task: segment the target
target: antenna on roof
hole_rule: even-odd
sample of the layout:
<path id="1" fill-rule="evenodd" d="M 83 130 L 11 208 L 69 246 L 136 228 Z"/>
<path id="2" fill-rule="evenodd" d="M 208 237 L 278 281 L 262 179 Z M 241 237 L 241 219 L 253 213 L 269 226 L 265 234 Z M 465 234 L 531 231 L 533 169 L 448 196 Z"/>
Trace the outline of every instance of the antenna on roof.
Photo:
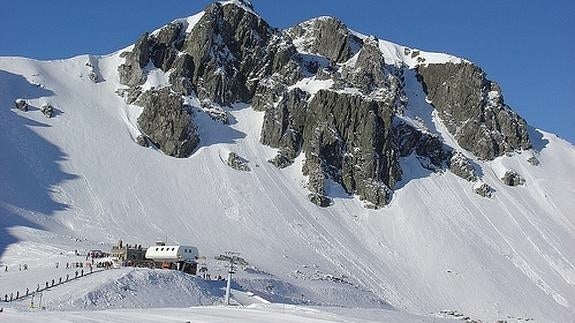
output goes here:
<path id="1" fill-rule="evenodd" d="M 248 264 L 243 257 L 239 257 L 239 252 L 226 251 L 224 255 L 220 255 L 214 258 L 217 259 L 215 260 L 229 262 L 229 266 L 228 277 L 226 286 L 225 305 L 229 305 L 230 292 L 232 276 L 235 271 L 234 265 L 238 265 L 245 266 Z"/>

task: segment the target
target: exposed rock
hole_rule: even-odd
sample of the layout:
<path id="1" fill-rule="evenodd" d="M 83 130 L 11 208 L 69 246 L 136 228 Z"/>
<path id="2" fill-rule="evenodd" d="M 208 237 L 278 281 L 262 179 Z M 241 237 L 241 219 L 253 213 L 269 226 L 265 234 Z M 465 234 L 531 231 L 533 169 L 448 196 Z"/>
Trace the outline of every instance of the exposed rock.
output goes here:
<path id="1" fill-rule="evenodd" d="M 309 193 L 308 196 L 309 201 L 321 207 L 327 207 L 333 204 L 333 201 L 329 198 L 323 195 L 322 195 L 315 193 Z"/>
<path id="2" fill-rule="evenodd" d="M 503 183 L 509 186 L 516 186 L 523 185 L 525 182 L 524 178 L 521 177 L 518 173 L 513 170 L 508 170 L 505 174 L 501 179 Z"/>
<path id="3" fill-rule="evenodd" d="M 435 171 L 449 170 L 470 181 L 478 180 L 472 165 L 461 153 L 453 154 L 439 136 L 394 116 L 403 113 L 406 104 L 404 67 L 387 65 L 376 38 L 359 39 L 339 20 L 329 17 L 317 18 L 297 25 L 283 32 L 272 28 L 253 11 L 250 3 L 230 2 L 217 2 L 210 5 L 188 34 L 184 22 L 175 22 L 154 33 L 142 36 L 130 51 L 123 54 L 126 62 L 118 68 L 121 83 L 129 87 L 118 91 L 127 101 L 145 107 L 137 123 L 147 138 L 166 154 L 178 157 L 189 157 L 199 142 L 192 109 L 184 106 L 182 96 L 197 96 L 201 105 L 197 110 L 224 124 L 228 123 L 227 107 L 237 102 L 250 103 L 253 109 L 265 112 L 261 135 L 261 143 L 278 149 L 278 154 L 268 162 L 280 168 L 287 167 L 302 153 L 305 157 L 302 171 L 308 177 L 309 200 L 322 207 L 331 205 L 332 201 L 326 192 L 326 183 L 341 185 L 347 193 L 359 195 L 367 207 L 379 208 L 390 202 L 396 181 L 402 177 L 398 158 L 414 155 L 424 168 Z M 421 64 L 417 70 L 428 97 L 459 144 L 480 158 L 489 159 L 530 146 L 525 122 L 504 103 L 500 88 L 473 64 Z M 169 84 L 165 88 L 141 93 L 147 69 L 160 69 L 169 75 Z M 330 88 L 308 93 L 295 84 L 305 78 L 316 80 L 332 80 Z M 405 54 L 421 63 L 425 60 L 418 50 L 403 48 Z M 227 161 L 230 166 L 243 168 L 241 157 L 231 153 Z M 482 196 L 491 195 L 492 189 L 486 184 L 475 189 Z"/>
<path id="4" fill-rule="evenodd" d="M 201 103 L 202 105 L 202 111 L 209 115 L 212 120 L 217 121 L 225 125 L 229 124 L 229 121 L 228 114 L 224 109 L 224 108 L 216 104 L 215 104 L 208 100 L 206 100 Z"/>
<path id="5" fill-rule="evenodd" d="M 272 76 L 263 80 L 259 82 L 253 97 L 252 100 L 252 106 L 254 110 L 259 111 L 265 111 L 269 109 L 273 109 L 275 105 L 282 97 L 287 91 L 287 87 L 286 84 L 280 81 L 276 80 L 276 78 Z"/>
<path id="6" fill-rule="evenodd" d="M 269 160 L 268 161 L 268 162 L 281 169 L 291 165 L 293 163 L 293 159 L 288 157 L 281 152 L 280 152 L 273 158 Z"/>
<path id="7" fill-rule="evenodd" d="M 246 164 L 249 162 L 245 159 L 239 156 L 234 152 L 230 152 L 228 156 L 227 163 L 227 165 L 236 170 L 241 171 L 251 171 L 250 167 Z"/>
<path id="8" fill-rule="evenodd" d="M 310 156 L 306 161 L 302 170 L 304 175 L 308 175 L 308 182 L 307 187 L 310 192 L 312 192 L 308 195 L 308 199 L 313 203 L 321 207 L 326 207 L 332 204 L 332 200 L 326 196 L 326 180 L 327 180 L 323 165 L 324 165 L 323 161 L 316 156 Z"/>
<path id="9" fill-rule="evenodd" d="M 197 132 L 197 128 L 192 117 L 194 111 L 183 105 L 183 100 L 181 96 L 172 92 L 169 88 L 164 88 L 157 90 L 147 91 L 142 94 L 136 103 L 144 108 L 138 119 L 138 125 L 141 131 L 162 151 L 166 154 L 175 157 L 188 157 L 199 144 L 199 138 Z"/>
<path id="10" fill-rule="evenodd" d="M 306 123 L 307 101 L 309 95 L 305 92 L 296 88 L 286 94 L 278 104 L 266 110 L 261 135 L 261 143 L 275 148 L 279 148 L 282 156 L 289 160 L 293 160 L 302 147 L 303 141 L 303 130 Z"/>
<path id="11" fill-rule="evenodd" d="M 252 12 L 235 5 L 224 5 L 220 3 L 214 3 L 208 7 L 200 20 L 187 37 L 183 46 L 183 51 L 192 56 L 194 64 L 193 81 L 200 99 L 207 99 L 221 105 L 226 105 L 238 101 L 249 102 L 257 86 L 257 82 L 250 81 L 248 76 L 260 70 L 266 65 L 267 61 L 261 58 L 269 57 L 268 44 L 274 32 L 266 22 Z"/>
<path id="12" fill-rule="evenodd" d="M 486 183 L 484 182 L 478 182 L 473 188 L 475 193 L 481 196 L 489 198 L 492 196 L 493 192 L 493 188 Z"/>
<path id="13" fill-rule="evenodd" d="M 48 118 L 52 118 L 54 114 L 54 109 L 52 105 L 47 103 L 44 103 L 41 108 L 41 112 Z"/>
<path id="14" fill-rule="evenodd" d="M 91 71 L 88 75 L 90 80 L 94 83 L 98 83 L 99 79 L 98 74 L 93 71 Z"/>
<path id="15" fill-rule="evenodd" d="M 85 65 L 88 69 L 88 76 L 90 80 L 94 83 L 98 83 L 100 80 L 100 78 L 96 67 L 95 67 L 93 62 L 96 60 L 91 56 L 89 56 L 89 58 Z"/>
<path id="16" fill-rule="evenodd" d="M 433 106 L 439 111 L 440 115 L 446 126 L 462 147 L 474 153 L 477 157 L 490 160 L 505 153 L 520 149 L 529 149 L 531 145 L 528 135 L 526 122 L 504 104 L 500 89 L 495 83 L 487 80 L 484 72 L 477 66 L 467 63 L 456 64 L 448 63 L 440 64 L 419 65 L 418 69 L 425 91 Z"/>
<path id="17" fill-rule="evenodd" d="M 136 139 L 136 143 L 141 146 L 144 147 L 149 147 L 150 145 L 148 140 L 146 136 L 142 135 L 138 135 Z"/>
<path id="18" fill-rule="evenodd" d="M 530 157 L 527 161 L 531 164 L 535 166 L 536 166 L 540 165 L 540 161 L 534 156 L 531 156 L 533 157 Z"/>
<path id="19" fill-rule="evenodd" d="M 352 34 L 344 23 L 333 17 L 320 17 L 299 24 L 287 30 L 287 34 L 293 39 L 299 39 L 301 48 L 305 52 L 315 53 L 323 56 L 335 62 L 341 63 L 346 61 L 353 56 L 361 45 L 361 40 Z"/>
<path id="20" fill-rule="evenodd" d="M 398 162 L 398 155 L 394 148 L 392 137 L 392 108 L 384 102 L 368 99 L 362 96 L 321 90 L 308 102 L 308 94 L 298 89 L 293 89 L 274 107 L 266 110 L 262 132 L 262 143 L 279 148 L 281 153 L 270 161 L 281 168 L 290 164 L 301 150 L 305 155 L 304 174 L 309 176 L 308 189 L 313 193 L 310 198 L 315 204 L 329 205 L 325 190 L 325 183 L 328 177 L 341 185 L 350 194 L 355 194 L 375 207 L 380 207 L 388 203 L 391 197 L 391 189 L 402 174 Z"/>
<path id="21" fill-rule="evenodd" d="M 125 99 L 126 103 L 131 104 L 133 104 L 138 98 L 141 95 L 142 91 L 140 86 L 135 86 L 137 87 L 124 88 L 116 90 L 116 94 Z"/>
<path id="22" fill-rule="evenodd" d="M 120 65 L 118 68 L 120 83 L 129 86 L 135 86 L 143 84 L 146 80 L 146 76 L 144 72 L 144 68 L 150 60 L 150 47 L 149 34 L 145 32 L 134 45 L 132 51 L 124 53 L 125 63 Z"/>
<path id="23" fill-rule="evenodd" d="M 324 178 L 328 176 L 338 183 L 350 194 L 355 193 L 361 198 L 379 207 L 385 205 L 389 200 L 389 195 L 383 192 L 385 187 L 392 188 L 400 177 L 401 173 L 398 161 L 398 154 L 394 151 L 392 136 L 392 109 L 383 102 L 366 99 L 361 96 L 320 90 L 310 102 L 306 116 L 303 131 L 303 149 L 306 158 L 304 173 L 309 173 L 311 186 L 320 193 L 319 187 L 322 183 L 319 176 L 312 181 L 312 174 L 322 173 Z"/>
<path id="24" fill-rule="evenodd" d="M 170 71 L 169 78 L 172 90 L 185 96 L 193 94 L 195 88 L 192 81 L 193 79 L 193 72 L 195 67 L 192 56 L 185 54 L 181 54 L 176 58 Z"/>
<path id="25" fill-rule="evenodd" d="M 464 153 L 459 152 L 455 152 L 451 158 L 449 162 L 449 168 L 451 172 L 460 177 L 468 181 L 473 182 L 477 180 L 477 177 L 475 173 L 475 170 L 471 163 L 469 159 L 462 154 Z"/>
<path id="26" fill-rule="evenodd" d="M 405 157 L 413 153 L 428 160 L 428 162 L 421 164 L 426 168 L 433 170 L 442 169 L 451 156 L 451 154 L 448 149 L 443 144 L 438 136 L 421 131 L 404 122 L 398 122 L 393 128 L 393 140 L 400 156 Z"/>
<path id="27" fill-rule="evenodd" d="M 15 107 L 20 110 L 24 112 L 27 112 L 29 108 L 29 104 L 23 99 L 19 99 L 21 98 L 15 100 Z"/>
<path id="28" fill-rule="evenodd" d="M 383 55 L 379 49 L 378 40 L 372 36 L 364 40 L 364 44 L 359 53 L 354 66 L 352 67 L 345 66 L 342 73 L 343 80 L 350 83 L 355 87 L 359 88 L 362 92 L 366 94 L 383 87 L 387 87 L 385 83 L 388 81 L 385 70 L 385 63 Z"/>
<path id="29" fill-rule="evenodd" d="M 171 68 L 183 44 L 184 39 L 183 36 L 183 22 L 174 22 L 164 26 L 156 35 L 150 35 L 149 40 L 151 45 L 149 49 L 150 51 L 150 58 L 155 67 L 159 68 L 166 72 Z"/>

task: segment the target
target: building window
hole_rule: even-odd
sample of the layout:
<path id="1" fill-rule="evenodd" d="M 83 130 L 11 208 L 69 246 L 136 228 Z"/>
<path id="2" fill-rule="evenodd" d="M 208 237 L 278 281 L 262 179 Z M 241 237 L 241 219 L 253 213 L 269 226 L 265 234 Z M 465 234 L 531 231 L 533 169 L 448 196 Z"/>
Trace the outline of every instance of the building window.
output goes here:
<path id="1" fill-rule="evenodd" d="M 161 251 L 164 251 L 164 248 L 161 248 Z"/>
<path id="2" fill-rule="evenodd" d="M 174 251 L 175 248 L 170 249 L 173 251 Z"/>
<path id="3" fill-rule="evenodd" d="M 155 250 L 158 251 L 159 249 L 160 248 L 156 247 Z"/>

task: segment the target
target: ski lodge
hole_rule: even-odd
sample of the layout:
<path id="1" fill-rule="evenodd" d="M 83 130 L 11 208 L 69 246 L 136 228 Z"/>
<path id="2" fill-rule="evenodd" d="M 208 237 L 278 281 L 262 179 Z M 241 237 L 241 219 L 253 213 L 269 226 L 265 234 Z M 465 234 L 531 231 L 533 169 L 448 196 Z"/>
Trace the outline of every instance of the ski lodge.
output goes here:
<path id="1" fill-rule="evenodd" d="M 140 245 L 134 245 L 124 244 L 121 239 L 117 245 L 112 246 L 111 257 L 122 266 L 130 266 L 141 267 L 158 268 L 182 271 L 191 274 L 196 274 L 197 270 L 197 260 L 199 256 L 198 248 L 192 246 L 176 245 L 171 245 L 167 246 L 161 241 L 157 241 L 155 246 L 144 248 Z"/>
<path id="2" fill-rule="evenodd" d="M 121 264 L 126 265 L 135 265 L 144 261 L 145 251 L 147 250 L 140 245 L 135 245 L 131 246 L 130 244 L 124 244 L 122 240 L 120 240 L 117 245 L 112 246 L 111 255 L 112 257 L 117 259 Z"/>
<path id="3" fill-rule="evenodd" d="M 187 273 L 196 274 L 197 268 L 197 261 L 199 254 L 197 247 L 178 245 L 166 246 L 165 243 L 158 241 L 156 245 L 148 248 L 145 254 L 145 258 L 153 261 L 157 267 L 165 269 L 179 270 Z"/>

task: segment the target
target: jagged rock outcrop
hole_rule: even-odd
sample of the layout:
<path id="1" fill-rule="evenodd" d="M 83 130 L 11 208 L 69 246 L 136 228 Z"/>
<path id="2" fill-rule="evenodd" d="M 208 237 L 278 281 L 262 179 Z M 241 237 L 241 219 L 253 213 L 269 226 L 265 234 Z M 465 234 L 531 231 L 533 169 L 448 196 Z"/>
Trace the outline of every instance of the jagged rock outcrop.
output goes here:
<path id="1" fill-rule="evenodd" d="M 296 88 L 286 94 L 278 104 L 266 110 L 261 135 L 261 143 L 275 148 L 279 148 L 280 152 L 271 162 L 277 166 L 282 167 L 288 166 L 298 154 L 303 144 L 303 133 L 306 122 L 307 110 L 309 94 Z"/>
<path id="2" fill-rule="evenodd" d="M 145 135 L 138 135 L 136 138 L 136 143 L 141 146 L 144 147 L 149 147 L 149 142 Z"/>
<path id="3" fill-rule="evenodd" d="M 99 68 L 98 65 L 99 63 L 95 56 L 89 55 L 87 60 L 85 64 L 86 70 L 88 74 L 88 78 L 94 83 L 98 83 L 103 80 L 100 74 Z"/>
<path id="4" fill-rule="evenodd" d="M 366 39 L 365 38 L 363 46 L 359 51 L 357 58 L 353 66 L 344 66 L 342 73 L 342 77 L 339 81 L 345 84 L 341 84 L 338 86 L 343 87 L 346 85 L 360 89 L 361 93 L 368 94 L 375 90 L 389 89 L 389 84 L 386 84 L 392 79 L 387 77 L 387 74 L 385 70 L 385 61 L 383 55 L 379 49 L 377 39 L 373 37 L 370 37 Z"/>
<path id="5" fill-rule="evenodd" d="M 336 18 L 327 16 L 310 20 L 297 25 L 287 30 L 287 34 L 293 39 L 298 39 L 300 48 L 306 52 L 318 54 L 325 57 L 334 62 L 341 63 L 346 61 L 353 56 L 361 45 L 361 39 L 353 35 L 349 30 L 345 24 Z"/>
<path id="6" fill-rule="evenodd" d="M 484 182 L 477 182 L 473 189 L 475 193 L 483 197 L 487 197 L 488 198 L 492 197 L 493 193 L 493 189 L 491 186 Z"/>
<path id="7" fill-rule="evenodd" d="M 524 184 L 525 183 L 525 179 L 515 171 L 513 170 L 508 170 L 501 179 L 504 184 L 510 186 L 519 186 Z"/>
<path id="8" fill-rule="evenodd" d="M 16 108 L 24 112 L 27 112 L 29 108 L 29 104 L 23 99 L 16 99 L 14 103 Z"/>
<path id="9" fill-rule="evenodd" d="M 199 99 L 207 99 L 222 105 L 230 104 L 237 101 L 249 102 L 254 93 L 258 82 L 252 77 L 269 62 L 261 58 L 269 57 L 268 44 L 273 35 L 273 29 L 260 17 L 236 5 L 223 5 L 219 3 L 214 3 L 208 7 L 200 20 L 185 40 L 183 51 L 193 57 L 194 65 L 193 79 Z"/>
<path id="10" fill-rule="evenodd" d="M 184 53 L 176 57 L 171 68 L 169 78 L 172 90 L 184 96 L 193 95 L 195 87 L 192 82 L 193 78 L 193 73 L 195 66 L 192 56 Z"/>
<path id="11" fill-rule="evenodd" d="M 540 163 L 540 162 L 535 156 L 531 156 L 527 161 L 534 166 L 538 166 Z"/>
<path id="12" fill-rule="evenodd" d="M 251 171 L 250 167 L 246 164 L 249 162 L 245 159 L 241 157 L 234 152 L 230 152 L 228 155 L 227 161 L 227 165 L 233 169 L 240 171 L 244 171 L 248 172 Z"/>
<path id="13" fill-rule="evenodd" d="M 155 34 L 150 35 L 149 40 L 151 44 L 149 56 L 154 66 L 164 71 L 169 71 L 176 59 L 183 44 L 184 38 L 183 32 L 184 24 L 181 22 L 172 22 L 161 29 Z"/>
<path id="14" fill-rule="evenodd" d="M 274 108 L 266 110 L 261 139 L 262 143 L 279 148 L 280 152 L 271 162 L 281 167 L 289 165 L 301 150 L 305 155 L 304 174 L 309 176 L 308 188 L 312 193 L 309 200 L 321 206 L 328 206 L 331 202 L 325 194 L 326 180 L 330 179 L 341 184 L 348 193 L 358 195 L 367 202 L 376 207 L 380 207 L 388 203 L 391 196 L 391 190 L 401 173 L 392 138 L 392 108 L 383 102 L 368 99 L 363 96 L 324 90 L 319 91 L 308 104 L 308 94 L 301 90 L 293 89 Z"/>
<path id="15" fill-rule="evenodd" d="M 118 69 L 121 84 L 133 87 L 143 84 L 147 77 L 145 69 L 149 63 L 165 72 L 169 71 L 177 57 L 183 43 L 183 25 L 180 21 L 179 23 L 170 23 L 155 34 L 144 33 L 136 42 L 131 51 L 121 53 L 125 59 L 125 63 L 120 65 Z"/>
<path id="16" fill-rule="evenodd" d="M 181 96 L 172 92 L 168 87 L 163 89 L 147 91 L 142 94 L 136 103 L 144 108 L 142 113 L 138 118 L 138 124 L 141 131 L 160 149 L 167 155 L 175 157 L 186 157 L 190 155 L 197 146 L 199 142 L 199 138 L 197 132 L 197 127 L 193 120 L 193 112 L 190 107 L 185 106 Z"/>
<path id="17" fill-rule="evenodd" d="M 398 154 L 402 157 L 406 157 L 414 153 L 420 158 L 420 162 L 423 167 L 427 168 L 433 171 L 444 168 L 445 165 L 451 156 L 451 153 L 448 148 L 444 146 L 439 136 L 424 132 L 421 131 L 403 122 L 398 122 L 393 128 L 393 138 Z M 421 163 L 422 162 L 421 158 L 425 158 L 426 162 Z"/>
<path id="18" fill-rule="evenodd" d="M 45 117 L 50 118 L 52 118 L 54 115 L 54 109 L 52 105 L 47 103 L 44 103 L 41 108 L 41 112 L 43 113 Z"/>
<path id="19" fill-rule="evenodd" d="M 464 153 L 459 152 L 455 152 L 452 156 L 449 161 L 449 170 L 456 175 L 468 181 L 473 182 L 477 180 L 477 177 L 475 173 L 475 170 L 469 159 L 462 154 Z"/>
<path id="20" fill-rule="evenodd" d="M 131 87 L 143 84 L 146 80 L 146 76 L 144 72 L 144 69 L 148 63 L 150 58 L 150 47 L 149 34 L 145 32 L 136 42 L 130 52 L 126 52 L 122 54 L 125 58 L 125 63 L 120 65 L 118 68 L 120 83 Z"/>
<path id="21" fill-rule="evenodd" d="M 312 19 L 284 31 L 274 29 L 255 13 L 249 3 L 231 2 L 216 2 L 207 7 L 193 28 L 183 20 L 178 20 L 151 34 L 144 34 L 124 56 L 125 62 L 118 69 L 121 83 L 128 87 L 117 91 L 128 101 L 145 108 L 137 122 L 144 136 L 141 144 L 153 143 L 166 154 L 176 157 L 188 157 L 200 143 L 191 109 L 182 102 L 196 102 L 198 111 L 225 125 L 229 123 L 227 108 L 237 102 L 250 104 L 253 109 L 265 112 L 261 135 L 261 143 L 278 149 L 278 154 L 268 162 L 280 168 L 292 165 L 295 158 L 303 154 L 305 162 L 302 171 L 308 178 L 309 200 L 320 206 L 330 206 L 333 202 L 327 192 L 327 185 L 341 185 L 347 193 L 358 195 L 368 207 L 379 208 L 389 203 L 396 182 L 401 179 L 400 158 L 414 155 L 423 167 L 433 172 L 449 170 L 470 182 L 478 179 L 471 162 L 460 153 L 455 153 L 435 134 L 411 116 L 402 114 L 408 109 L 408 98 L 405 91 L 406 66 L 397 64 L 387 65 L 381 42 L 375 37 L 359 38 L 340 21 L 331 17 Z M 418 76 L 429 99 L 460 145 L 482 159 L 492 159 L 505 153 L 531 147 L 525 122 L 503 102 L 500 87 L 487 79 L 481 69 L 468 62 L 439 64 L 417 65 Z M 156 68 L 166 73 L 169 83 L 143 93 L 147 74 Z M 243 168 L 240 156 L 229 154 L 227 163 L 232 167 Z M 474 188 L 482 196 L 489 196 L 493 190 L 487 184 Z M 420 51 L 409 50 L 406 54 L 426 60 Z M 316 86 L 321 79 L 325 85 L 319 90 Z"/>
<path id="22" fill-rule="evenodd" d="M 526 122 L 514 112 L 503 101 L 500 88 L 494 82 L 487 80 L 484 72 L 478 67 L 469 63 L 446 63 L 440 64 L 419 65 L 418 72 L 426 93 L 432 104 L 439 112 L 441 117 L 449 131 L 454 135 L 460 145 L 480 158 L 490 160 L 507 152 L 531 148 Z"/>
<path id="23" fill-rule="evenodd" d="M 320 90 L 310 102 L 303 129 L 303 149 L 306 159 L 304 173 L 313 174 L 320 172 L 341 184 L 348 194 L 354 193 L 376 207 L 380 207 L 388 203 L 391 197 L 391 191 L 401 174 L 397 154 L 393 146 L 392 133 L 392 108 L 383 102 L 367 99 L 363 96 L 324 90 Z M 316 181 L 312 182 L 310 174 L 310 185 L 314 186 L 312 192 L 322 193 L 323 183 L 318 175 Z"/>

